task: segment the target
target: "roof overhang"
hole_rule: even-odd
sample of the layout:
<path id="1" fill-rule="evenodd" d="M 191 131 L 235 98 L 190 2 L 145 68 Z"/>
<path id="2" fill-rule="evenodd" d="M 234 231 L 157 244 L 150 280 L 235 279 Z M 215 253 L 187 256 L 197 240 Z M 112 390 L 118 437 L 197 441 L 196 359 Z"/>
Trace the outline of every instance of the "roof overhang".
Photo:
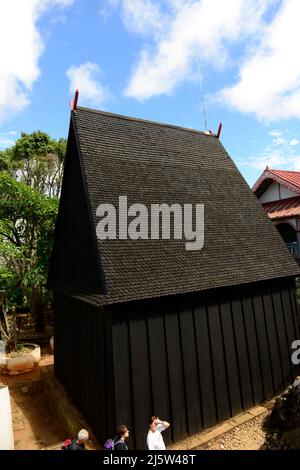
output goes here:
<path id="1" fill-rule="evenodd" d="M 267 213 L 270 219 L 274 220 L 286 218 L 296 217 L 300 216 L 300 195 L 295 197 L 289 198 L 281 200 L 264 203 L 262 205 L 264 209 Z"/>
<path id="2" fill-rule="evenodd" d="M 283 186 L 284 187 L 300 195 L 300 188 L 287 181 L 276 174 L 271 170 L 270 169 L 266 169 L 259 178 L 256 182 L 252 188 L 253 193 L 259 198 L 266 190 L 272 182 L 276 182 Z"/>

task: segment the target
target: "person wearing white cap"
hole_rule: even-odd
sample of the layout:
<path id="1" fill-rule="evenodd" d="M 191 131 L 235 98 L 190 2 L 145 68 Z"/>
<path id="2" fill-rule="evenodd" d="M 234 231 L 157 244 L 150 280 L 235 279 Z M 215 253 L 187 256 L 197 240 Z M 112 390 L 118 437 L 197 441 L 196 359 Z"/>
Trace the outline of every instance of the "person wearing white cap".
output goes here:
<path id="1" fill-rule="evenodd" d="M 70 441 L 69 439 L 65 441 L 64 445 L 62 446 L 63 450 L 84 450 L 86 449 L 85 444 L 89 438 L 89 434 L 87 430 L 83 429 L 82 429 L 77 433 L 77 438 Z"/>

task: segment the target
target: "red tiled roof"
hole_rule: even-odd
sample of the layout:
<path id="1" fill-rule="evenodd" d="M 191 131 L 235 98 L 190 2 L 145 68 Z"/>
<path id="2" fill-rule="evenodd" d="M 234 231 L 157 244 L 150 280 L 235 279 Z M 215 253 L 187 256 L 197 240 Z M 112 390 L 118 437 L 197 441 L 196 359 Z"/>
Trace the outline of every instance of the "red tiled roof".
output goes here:
<path id="1" fill-rule="evenodd" d="M 300 172 L 296 171 L 273 170 L 267 167 L 262 174 L 253 186 L 252 191 L 259 197 L 267 188 L 272 180 L 275 181 L 289 189 L 299 194 L 300 194 Z"/>
<path id="2" fill-rule="evenodd" d="M 299 188 L 300 188 L 300 172 L 298 171 L 294 171 L 274 170 L 270 170 L 268 171 L 274 174 L 283 179 L 289 183 L 294 185 Z"/>
<path id="3" fill-rule="evenodd" d="M 281 200 L 264 203 L 262 205 L 268 215 L 272 219 L 276 219 L 289 217 L 296 216 L 300 215 L 300 195 L 295 197 L 289 198 Z M 289 173 L 288 171 L 283 173 Z"/>

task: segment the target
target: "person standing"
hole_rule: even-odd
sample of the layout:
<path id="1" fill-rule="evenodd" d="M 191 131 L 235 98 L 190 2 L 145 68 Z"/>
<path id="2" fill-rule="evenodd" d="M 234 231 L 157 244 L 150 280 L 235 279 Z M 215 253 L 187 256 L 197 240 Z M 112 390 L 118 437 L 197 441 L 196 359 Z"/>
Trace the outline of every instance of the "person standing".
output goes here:
<path id="1" fill-rule="evenodd" d="M 159 417 L 153 416 L 150 418 L 149 425 L 149 429 L 147 437 L 147 446 L 149 450 L 164 450 L 166 449 L 164 441 L 161 433 L 165 430 L 170 427 L 170 425 L 167 421 L 163 421 L 158 418 Z"/>
<path id="2" fill-rule="evenodd" d="M 114 445 L 113 449 L 116 450 L 125 451 L 123 450 L 128 450 L 127 443 L 126 445 L 125 441 L 129 436 L 129 431 L 125 425 L 120 425 L 117 427 L 116 436 L 114 440 Z"/>

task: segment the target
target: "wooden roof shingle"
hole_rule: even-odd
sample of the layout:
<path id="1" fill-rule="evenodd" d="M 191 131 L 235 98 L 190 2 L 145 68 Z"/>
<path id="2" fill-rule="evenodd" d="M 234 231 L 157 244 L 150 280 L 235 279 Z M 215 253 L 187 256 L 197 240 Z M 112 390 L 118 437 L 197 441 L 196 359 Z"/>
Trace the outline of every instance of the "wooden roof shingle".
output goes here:
<path id="1" fill-rule="evenodd" d="M 105 303 L 111 303 L 205 290 L 227 286 L 251 283 L 269 279 L 299 275 L 299 268 L 285 246 L 280 236 L 253 193 L 218 139 L 200 132 L 78 107 L 71 115 L 76 137 L 88 205 L 91 216 L 92 230 L 95 231 L 100 218 L 95 215 L 98 204 L 110 203 L 118 207 L 119 195 L 127 195 L 128 204 L 141 203 L 150 208 L 153 203 L 182 204 L 187 203 L 204 204 L 205 216 L 205 234 L 204 247 L 198 251 L 185 251 L 185 240 L 97 240 L 97 249 L 100 257 L 105 286 Z"/>

